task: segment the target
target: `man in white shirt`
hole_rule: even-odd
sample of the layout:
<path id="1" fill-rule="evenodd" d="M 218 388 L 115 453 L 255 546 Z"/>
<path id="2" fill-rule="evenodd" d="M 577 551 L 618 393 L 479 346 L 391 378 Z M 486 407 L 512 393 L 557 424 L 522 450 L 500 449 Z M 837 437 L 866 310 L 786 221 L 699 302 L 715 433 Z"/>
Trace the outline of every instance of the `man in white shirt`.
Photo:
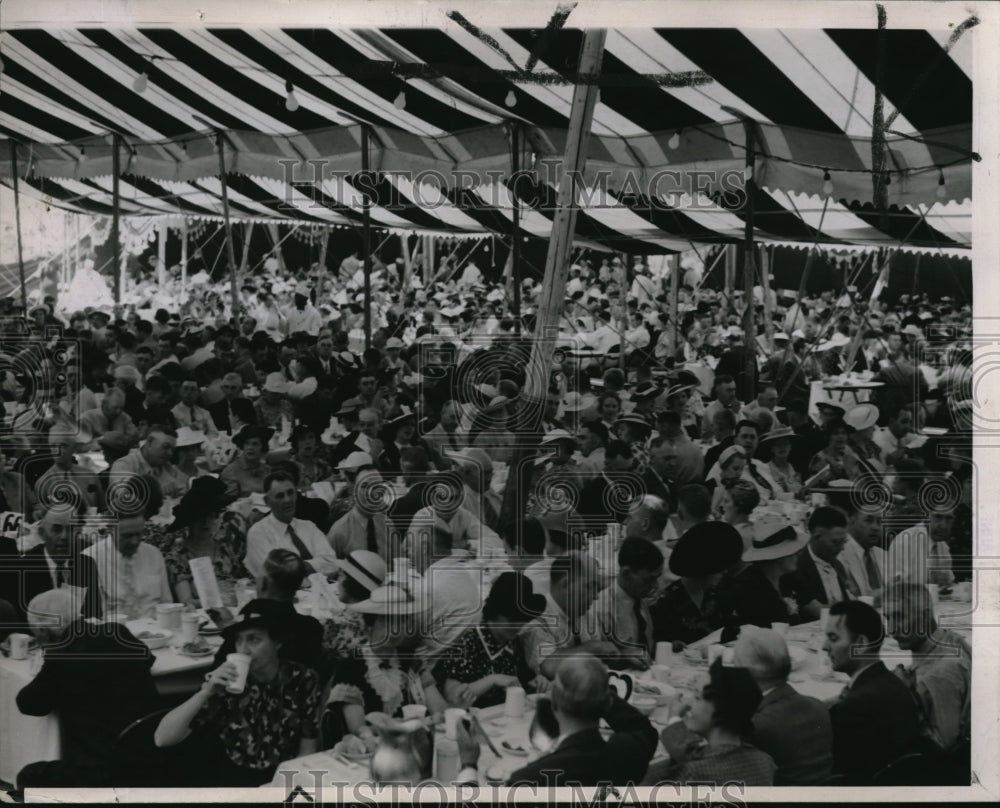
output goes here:
<path id="1" fill-rule="evenodd" d="M 294 305 L 285 310 L 285 317 L 287 322 L 288 334 L 303 332 L 315 338 L 323 325 L 322 316 L 309 300 L 310 291 L 303 283 L 295 288 L 294 297 Z"/>
<path id="2" fill-rule="evenodd" d="M 952 512 L 930 512 L 927 520 L 897 534 L 888 549 L 885 560 L 886 580 L 890 583 L 903 582 L 949 586 L 955 582 L 948 542 L 954 520 Z"/>
<path id="3" fill-rule="evenodd" d="M 286 471 L 275 471 L 264 479 L 264 499 L 272 512 L 251 527 L 247 535 L 247 551 L 243 566 L 256 578 L 262 574 L 264 562 L 271 550 L 281 547 L 296 553 L 303 559 L 309 573 L 318 572 L 329 574 L 339 569 L 339 563 L 334 552 L 326 538 L 313 522 L 294 517 L 297 496 L 294 481 Z"/>
<path id="4" fill-rule="evenodd" d="M 603 471 L 605 462 L 605 447 L 609 439 L 608 431 L 605 425 L 599 420 L 590 420 L 581 424 L 577 437 L 577 443 L 582 456 L 577 462 L 577 466 L 583 476 L 592 478 L 597 476 Z"/>
<path id="5" fill-rule="evenodd" d="M 587 345 L 595 350 L 600 355 L 606 354 L 612 347 L 620 345 L 621 339 L 619 334 L 610 326 L 611 314 L 607 309 L 602 309 L 597 316 L 600 323 L 596 330 L 589 334 L 580 335 L 580 339 Z"/>
<path id="6" fill-rule="evenodd" d="M 776 493 L 781 490 L 772 477 L 766 463 L 754 458 L 760 439 L 760 428 L 754 421 L 744 420 L 737 424 L 734 440 L 734 445 L 741 447 L 748 459 L 741 478 L 750 482 L 757 488 L 762 504 L 774 498 Z M 717 461 L 706 477 L 706 481 L 714 481 L 719 482 L 721 471 Z"/>
<path id="7" fill-rule="evenodd" d="M 810 536 L 809 543 L 797 556 L 797 567 L 795 571 L 787 574 L 783 580 L 793 591 L 798 604 L 800 616 L 804 622 L 819 619 L 822 609 L 838 602 L 851 599 L 853 593 L 845 570 L 838 558 L 847 542 L 847 517 L 839 509 L 828 506 L 819 506 L 810 517 L 808 527 Z"/>
<path id="8" fill-rule="evenodd" d="M 143 444 L 115 462 L 110 468 L 110 477 L 111 483 L 132 475 L 148 475 L 154 477 L 160 485 L 162 495 L 166 498 L 179 498 L 188 490 L 188 478 L 170 460 L 173 454 L 177 438 L 175 430 L 165 427 L 159 426 L 150 431 Z"/>
<path id="9" fill-rule="evenodd" d="M 662 552 L 648 540 L 640 538 L 628 538 L 623 541 L 617 556 L 619 570 L 615 583 L 609 585 L 600 593 L 587 614 L 581 629 L 581 638 L 585 641 L 609 641 L 618 647 L 623 662 L 639 669 L 646 669 L 649 665 L 653 650 L 653 628 L 651 614 L 646 600 L 658 587 L 664 565 Z"/>
<path id="10" fill-rule="evenodd" d="M 356 550 L 366 550 L 375 553 L 387 562 L 391 562 L 396 553 L 396 548 L 390 546 L 385 512 L 374 507 L 379 500 L 375 488 L 382 485 L 382 475 L 376 469 L 362 469 L 356 475 L 354 493 L 354 507 L 334 523 L 327 535 L 327 539 L 338 558 L 345 558 Z"/>
<path id="11" fill-rule="evenodd" d="M 846 506 L 848 515 L 848 535 L 846 543 L 838 558 L 859 596 L 874 596 L 883 590 L 885 575 L 885 552 L 881 546 L 883 535 L 882 515 L 879 511 L 866 509 L 851 496 Z"/>
<path id="12" fill-rule="evenodd" d="M 481 449 L 469 448 L 451 457 L 458 464 L 458 470 L 464 481 L 463 501 L 462 506 L 471 513 L 487 528 L 495 531 L 499 528 L 502 503 L 499 496 L 492 491 L 491 486 L 493 475 L 492 461 L 487 453 Z"/>
<path id="13" fill-rule="evenodd" d="M 872 438 L 874 442 L 881 450 L 881 459 L 885 465 L 894 467 L 898 461 L 906 455 L 906 450 L 902 443 L 903 439 L 913 430 L 913 413 L 912 406 L 907 404 L 899 407 L 895 413 L 890 413 L 887 426 L 877 429 Z"/>
<path id="14" fill-rule="evenodd" d="M 171 413 L 177 422 L 178 426 L 191 428 L 202 432 L 211 437 L 218 435 L 218 430 L 209 411 L 197 405 L 201 393 L 198 382 L 193 379 L 182 380 L 180 388 L 180 401 L 171 409 Z"/>
<path id="15" fill-rule="evenodd" d="M 143 541 L 146 519 L 141 514 L 119 517 L 115 534 L 97 542 L 81 553 L 93 559 L 104 598 L 104 614 L 122 613 L 133 619 L 155 617 L 156 606 L 161 603 L 169 603 L 173 601 L 164 560 L 160 550 Z"/>
<path id="16" fill-rule="evenodd" d="M 528 664 L 532 670 L 550 680 L 554 678 L 559 665 L 567 656 L 588 653 L 598 656 L 617 656 L 618 650 L 614 644 L 605 640 L 596 640 L 584 643 L 581 637 L 580 624 L 600 591 L 598 566 L 594 559 L 582 553 L 572 552 L 551 561 L 545 592 L 547 605 L 544 613 L 526 626 L 521 634 Z"/>

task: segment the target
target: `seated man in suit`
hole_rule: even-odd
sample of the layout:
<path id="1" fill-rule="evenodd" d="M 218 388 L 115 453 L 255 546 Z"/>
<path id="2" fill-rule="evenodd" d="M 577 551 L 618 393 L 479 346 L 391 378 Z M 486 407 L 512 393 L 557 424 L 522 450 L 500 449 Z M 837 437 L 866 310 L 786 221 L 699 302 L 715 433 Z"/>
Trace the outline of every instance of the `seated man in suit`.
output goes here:
<path id="1" fill-rule="evenodd" d="M 57 712 L 63 739 L 61 760 L 33 762 L 24 767 L 18 775 L 18 788 L 47 786 L 62 787 L 108 786 L 116 782 L 115 773 L 118 735 L 132 722 L 158 709 L 158 696 L 151 674 L 154 658 L 148 648 L 133 636 L 123 624 L 114 622 L 86 626 L 80 618 L 80 602 L 71 589 L 53 589 L 36 596 L 28 606 L 28 618 L 33 632 L 45 650 L 44 663 L 38 675 L 17 694 L 17 708 L 25 715 L 41 716 Z"/>
<path id="2" fill-rule="evenodd" d="M 733 666 L 746 668 L 760 687 L 763 698 L 752 719 L 754 727 L 754 744 L 772 757 L 777 767 L 774 785 L 822 785 L 830 777 L 832 770 L 832 730 L 828 711 L 820 701 L 798 693 L 787 681 L 792 665 L 784 638 L 773 630 L 744 625 L 734 648 Z"/>
<path id="3" fill-rule="evenodd" d="M 565 659 L 559 666 L 552 688 L 551 701 L 560 732 L 557 746 L 546 754 L 514 772 L 508 779 L 508 786 L 564 787 L 570 785 L 593 786 L 603 784 L 624 785 L 638 783 L 644 775 L 657 746 L 656 731 L 646 717 L 609 690 L 609 671 L 602 662 L 589 653 Z M 459 755 L 462 767 L 457 782 L 475 782 L 480 748 L 478 740 L 473 738 L 464 723 L 460 722 L 458 730 Z M 607 741 L 603 740 L 599 727 L 602 717 L 614 732 Z"/>
<path id="4" fill-rule="evenodd" d="M 847 543 L 847 518 L 843 512 L 833 507 L 821 506 L 814 511 L 808 522 L 810 537 L 809 544 L 798 554 L 798 568 L 781 579 L 784 594 L 794 594 L 803 621 L 819 619 L 822 608 L 852 597 L 847 573 L 838 557 Z"/>
<path id="5" fill-rule="evenodd" d="M 7 561 L 8 577 L 13 576 L 12 605 L 21 622 L 25 619 L 28 605 L 35 597 L 43 592 L 59 588 L 66 584 L 86 589 L 83 605 L 83 617 L 99 617 L 103 615 L 102 601 L 93 559 L 80 553 L 83 548 L 76 545 L 72 523 L 75 516 L 73 508 L 68 504 L 56 504 L 49 507 L 37 527 L 42 543 L 32 548 L 22 556 Z"/>
<path id="6" fill-rule="evenodd" d="M 863 784 L 877 772 L 900 757 L 919 750 L 920 730 L 917 703 L 904 683 L 889 671 L 879 657 L 884 632 L 881 615 L 872 607 L 860 601 L 842 601 L 831 605 L 825 632 L 824 650 L 829 656 L 833 671 L 850 674 L 851 679 L 838 699 L 829 706 L 833 735 L 833 771 L 846 777 L 847 784 Z"/>

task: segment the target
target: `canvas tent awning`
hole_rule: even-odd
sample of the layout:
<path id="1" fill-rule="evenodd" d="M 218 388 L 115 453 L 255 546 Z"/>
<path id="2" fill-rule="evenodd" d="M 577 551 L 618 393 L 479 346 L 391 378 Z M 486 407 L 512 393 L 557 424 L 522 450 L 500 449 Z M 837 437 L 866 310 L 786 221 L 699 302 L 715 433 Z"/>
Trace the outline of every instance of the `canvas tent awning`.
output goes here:
<path id="1" fill-rule="evenodd" d="M 582 31 L 566 27 L 553 35 L 528 71 L 536 41 L 528 29 L 475 30 L 451 23 L 436 29 L 147 29 L 76 27 L 4 31 L 0 131 L 15 140 L 26 185 L 72 211 L 107 212 L 110 207 L 110 131 L 123 134 L 123 212 L 129 215 L 221 216 L 217 160 L 207 126 L 226 129 L 233 217 L 353 225 L 360 219 L 360 119 L 373 127 L 373 169 L 388 172 L 375 185 L 374 224 L 385 229 L 457 235 L 508 230 L 512 195 L 531 207 L 522 216 L 526 234 L 546 238 L 550 225 Z M 961 251 L 971 244 L 971 48 L 948 45 L 952 31 L 887 30 L 884 88 L 887 113 L 898 112 L 889 135 L 890 211 L 881 217 L 871 210 L 871 130 L 876 54 L 874 29 L 629 29 L 609 30 L 585 180 L 599 187 L 584 200 L 577 235 L 581 243 L 647 252 L 686 249 L 690 243 L 735 241 L 742 237 L 742 208 L 723 181 L 743 171 L 744 137 L 732 108 L 758 121 L 761 146 L 756 168 L 756 237 L 771 243 L 898 244 L 917 250 Z M 507 125 L 522 126 L 526 177 L 511 184 Z M 324 160 L 324 179 L 309 188 L 286 180 L 313 181 L 316 169 L 310 160 Z M 9 145 L 0 152 L 0 180 L 9 182 Z M 298 106 L 287 103 L 290 86 Z M 833 191 L 823 190 L 828 173 Z"/>

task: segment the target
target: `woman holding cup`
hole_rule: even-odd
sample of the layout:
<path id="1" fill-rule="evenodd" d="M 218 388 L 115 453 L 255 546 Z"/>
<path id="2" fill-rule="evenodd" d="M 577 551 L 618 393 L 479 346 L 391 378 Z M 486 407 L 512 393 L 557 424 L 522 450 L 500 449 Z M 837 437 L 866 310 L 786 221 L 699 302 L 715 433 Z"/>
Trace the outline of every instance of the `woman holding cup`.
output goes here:
<path id="1" fill-rule="evenodd" d="M 194 775 L 192 785 L 233 786 L 259 786 L 272 780 L 279 762 L 312 753 L 317 749 L 317 714 L 319 702 L 319 682 L 317 673 L 301 664 L 283 658 L 281 652 L 289 630 L 286 613 L 276 601 L 254 600 L 243 611 L 241 621 L 232 624 L 223 631 L 223 636 L 235 642 L 236 653 L 228 655 L 226 662 L 209 673 L 199 691 L 163 717 L 155 732 L 154 739 L 158 747 L 175 746 L 191 736 L 199 754 L 191 758 L 203 761 L 204 779 Z"/>
<path id="2" fill-rule="evenodd" d="M 323 716 L 325 739 L 335 741 L 349 733 L 359 736 L 373 749 L 375 736 L 366 724 L 365 716 L 375 711 L 394 717 L 420 712 L 404 708 L 410 705 L 424 705 L 428 713 L 435 715 L 443 713 L 446 705 L 429 670 L 411 654 L 423 640 L 422 615 L 430 606 L 429 593 L 425 592 L 422 579 L 408 574 L 404 577 L 393 573 L 385 577 L 382 585 L 372 588 L 367 598 L 348 604 L 347 609 L 363 616 L 368 641 L 360 647 L 360 652 L 338 661 Z"/>

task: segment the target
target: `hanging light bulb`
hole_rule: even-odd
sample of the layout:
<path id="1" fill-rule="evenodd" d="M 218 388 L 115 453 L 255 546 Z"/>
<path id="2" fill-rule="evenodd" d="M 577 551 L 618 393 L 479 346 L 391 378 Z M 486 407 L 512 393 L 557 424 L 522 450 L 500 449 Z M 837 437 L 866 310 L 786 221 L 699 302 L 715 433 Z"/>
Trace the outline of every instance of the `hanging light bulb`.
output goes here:
<path id="1" fill-rule="evenodd" d="M 136 93 L 144 93 L 148 86 L 148 78 L 147 73 L 144 71 L 138 74 L 133 82 L 132 87 Z"/>
<path id="2" fill-rule="evenodd" d="M 491 249 L 489 244 L 484 244 L 483 249 L 484 252 L 488 254 L 488 252 L 489 254 Z"/>
<path id="3" fill-rule="evenodd" d="M 286 83 L 286 101 L 285 106 L 288 111 L 293 112 L 298 111 L 300 104 L 294 92 L 294 88 L 292 83 L 289 79 Z"/>
<path id="4" fill-rule="evenodd" d="M 405 109 L 406 105 L 406 98 L 405 91 L 400 91 L 394 100 L 394 106 L 399 109 Z"/>
<path id="5" fill-rule="evenodd" d="M 943 176 L 943 171 L 939 171 L 939 179 L 938 186 L 936 190 L 936 197 L 939 199 L 944 199 L 947 195 L 945 183 L 945 180 Z"/>
<path id="6" fill-rule="evenodd" d="M 674 150 L 678 148 L 680 144 L 680 137 L 678 132 L 675 132 L 670 138 L 667 145 L 670 149 Z"/>
<path id="7" fill-rule="evenodd" d="M 824 195 L 830 197 L 833 193 L 834 189 L 829 170 L 825 170 L 823 178 L 824 180 L 822 190 Z"/>
<path id="8" fill-rule="evenodd" d="M 513 90 L 510 90 L 506 95 L 504 101 L 505 105 L 509 108 L 511 108 L 515 106 L 517 102 L 517 97 Z"/>

